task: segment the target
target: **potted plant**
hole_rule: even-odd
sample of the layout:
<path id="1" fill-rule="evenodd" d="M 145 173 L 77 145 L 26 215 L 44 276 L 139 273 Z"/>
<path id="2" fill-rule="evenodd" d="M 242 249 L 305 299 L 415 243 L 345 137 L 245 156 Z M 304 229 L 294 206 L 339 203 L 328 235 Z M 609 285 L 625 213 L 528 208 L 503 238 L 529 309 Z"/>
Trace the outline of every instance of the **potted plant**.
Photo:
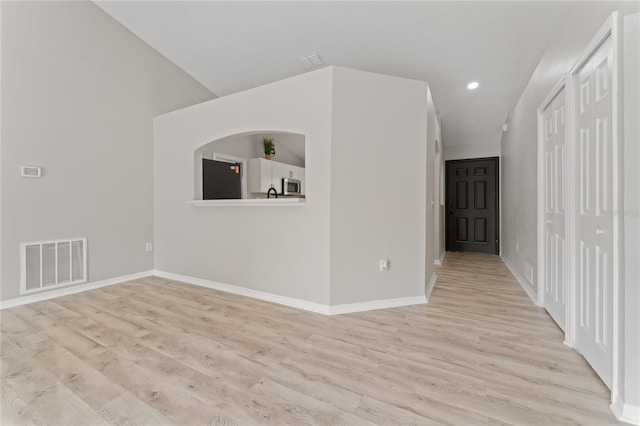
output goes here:
<path id="1" fill-rule="evenodd" d="M 265 136 L 264 136 L 262 140 L 263 145 L 264 149 L 265 158 L 270 160 L 275 154 L 275 145 L 273 141 L 273 138 Z"/>

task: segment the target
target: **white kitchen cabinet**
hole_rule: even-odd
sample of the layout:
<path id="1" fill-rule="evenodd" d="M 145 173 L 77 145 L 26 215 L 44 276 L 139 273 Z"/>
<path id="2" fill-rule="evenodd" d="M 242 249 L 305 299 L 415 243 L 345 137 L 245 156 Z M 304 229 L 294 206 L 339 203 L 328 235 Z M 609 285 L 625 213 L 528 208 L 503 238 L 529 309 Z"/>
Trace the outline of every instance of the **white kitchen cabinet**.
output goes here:
<path id="1" fill-rule="evenodd" d="M 287 164 L 283 164 L 282 167 L 282 177 L 291 178 L 293 178 L 293 169 L 295 166 Z"/>
<path id="2" fill-rule="evenodd" d="M 304 183 L 305 177 L 305 170 L 303 167 L 293 166 L 292 170 L 292 174 L 290 177 L 297 179 Z M 303 192 L 304 190 L 304 184 L 303 186 Z"/>
<path id="3" fill-rule="evenodd" d="M 304 177 L 304 168 L 288 164 L 286 164 L 282 163 L 282 177 L 298 179 L 300 179 L 301 176 Z"/>
<path id="4" fill-rule="evenodd" d="M 282 193 L 282 185 L 281 181 L 284 177 L 297 179 L 303 182 L 302 188 L 304 194 L 304 168 L 261 158 L 250 159 L 248 163 L 248 192 L 253 193 L 266 193 L 272 187 L 276 189 L 278 193 Z"/>
<path id="5" fill-rule="evenodd" d="M 305 168 L 296 166 L 291 166 L 289 177 L 299 180 L 301 183 L 301 195 L 304 195 L 306 190 L 305 187 Z"/>
<path id="6" fill-rule="evenodd" d="M 285 165 L 281 163 L 270 160 L 264 160 L 271 163 L 271 181 L 274 188 L 276 188 L 277 192 L 280 193 L 282 192 L 282 184 L 281 180 L 283 176 L 283 168 Z"/>
<path id="7" fill-rule="evenodd" d="M 248 186 L 248 192 L 253 193 L 268 193 L 269 188 L 273 187 L 279 192 L 281 191 L 279 181 L 279 179 L 274 179 L 273 170 L 274 172 L 273 161 L 259 158 L 257 159 L 250 159 L 248 162 L 248 174 L 247 178 Z"/>

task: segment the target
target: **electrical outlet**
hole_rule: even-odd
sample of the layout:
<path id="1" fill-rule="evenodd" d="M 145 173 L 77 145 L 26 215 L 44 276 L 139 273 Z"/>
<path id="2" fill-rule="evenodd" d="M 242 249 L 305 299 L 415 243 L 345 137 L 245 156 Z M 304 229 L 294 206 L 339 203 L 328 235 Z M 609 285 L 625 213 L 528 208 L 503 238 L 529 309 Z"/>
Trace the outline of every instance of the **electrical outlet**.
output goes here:
<path id="1" fill-rule="evenodd" d="M 151 252 L 153 250 L 153 246 L 151 242 L 147 242 L 145 245 L 145 249 L 147 252 Z"/>
<path id="2" fill-rule="evenodd" d="M 380 259 L 379 264 L 379 271 L 381 272 L 385 272 L 389 270 L 390 268 L 390 261 L 387 259 Z"/>
<path id="3" fill-rule="evenodd" d="M 531 284 L 533 284 L 533 269 L 532 265 L 527 262 L 525 262 L 525 277 L 527 281 Z"/>

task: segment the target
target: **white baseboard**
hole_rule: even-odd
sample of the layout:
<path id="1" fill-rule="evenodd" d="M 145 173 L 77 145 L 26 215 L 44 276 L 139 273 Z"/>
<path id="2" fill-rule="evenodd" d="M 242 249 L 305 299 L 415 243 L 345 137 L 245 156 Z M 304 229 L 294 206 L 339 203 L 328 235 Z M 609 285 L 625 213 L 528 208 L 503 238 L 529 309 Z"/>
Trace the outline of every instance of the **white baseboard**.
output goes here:
<path id="1" fill-rule="evenodd" d="M 617 420 L 634 425 L 640 425 L 640 406 L 631 405 L 626 403 L 617 396 L 614 401 L 610 406 L 610 408 L 614 414 Z"/>
<path id="2" fill-rule="evenodd" d="M 321 304 L 304 300 L 251 289 L 245 287 L 227 284 L 204 279 L 198 278 L 156 270 L 152 274 L 160 277 L 221 291 L 266 301 L 283 305 L 326 315 L 332 315 L 366 311 L 426 303 L 426 296 L 408 297 L 369 301 L 365 302 L 335 305 L 331 305 Z"/>
<path id="3" fill-rule="evenodd" d="M 427 285 L 425 292 L 425 297 L 427 301 L 430 299 L 431 292 L 432 292 L 437 280 L 437 274 L 433 273 L 428 284 Z"/>
<path id="4" fill-rule="evenodd" d="M 377 300 L 357 303 L 345 304 L 328 306 L 329 310 L 329 315 L 343 314 L 350 313 L 398 307 L 414 305 L 427 303 L 427 299 L 426 296 L 416 296 L 412 297 L 402 297 L 398 298 Z"/>
<path id="5" fill-rule="evenodd" d="M 500 256 L 505 264 L 508 268 L 514 277 L 518 282 L 532 301 L 536 306 L 540 306 L 537 300 L 537 296 L 532 288 L 527 281 L 517 270 L 510 262 L 506 257 Z"/>
<path id="6" fill-rule="evenodd" d="M 0 302 L 0 310 L 42 301 L 95 289 L 116 284 L 122 283 L 141 278 L 153 275 L 153 271 L 146 271 L 144 272 L 136 273 L 99 281 L 80 284 L 76 285 L 35 294 L 31 294 L 15 298 Z"/>
<path id="7" fill-rule="evenodd" d="M 199 278 L 178 274 L 163 271 L 155 270 L 153 275 L 160 277 L 182 282 L 221 291 L 284 305 L 313 312 L 330 315 L 329 305 L 320 304 L 299 299 L 251 289 L 245 287 L 227 284 Z"/>
<path id="8" fill-rule="evenodd" d="M 331 305 L 320 304 L 308 301 L 223 283 L 155 270 L 152 270 L 104 280 L 81 284 L 36 294 L 32 294 L 0 302 L 0 310 L 74 294 L 112 285 L 118 284 L 153 275 L 204 287 L 275 303 L 326 315 L 333 315 L 397 307 L 427 303 L 427 296 L 404 297 L 330 306 Z M 432 288 L 435 283 L 435 273 L 428 287 Z"/>
<path id="9" fill-rule="evenodd" d="M 443 251 L 441 254 L 439 259 L 435 259 L 434 262 L 434 264 L 440 266 L 443 264 L 445 256 L 446 256 L 446 251 Z"/>

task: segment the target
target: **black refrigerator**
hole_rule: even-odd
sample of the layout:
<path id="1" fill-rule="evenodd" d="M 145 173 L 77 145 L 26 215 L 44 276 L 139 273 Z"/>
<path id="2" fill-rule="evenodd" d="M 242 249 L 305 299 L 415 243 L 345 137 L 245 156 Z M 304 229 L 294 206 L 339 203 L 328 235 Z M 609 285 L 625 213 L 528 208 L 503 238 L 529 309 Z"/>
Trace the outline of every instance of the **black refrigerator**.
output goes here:
<path id="1" fill-rule="evenodd" d="M 240 163 L 233 163 L 204 159 L 202 160 L 203 180 L 203 200 L 230 199 L 242 199 L 241 182 L 241 174 L 242 172 Z"/>

